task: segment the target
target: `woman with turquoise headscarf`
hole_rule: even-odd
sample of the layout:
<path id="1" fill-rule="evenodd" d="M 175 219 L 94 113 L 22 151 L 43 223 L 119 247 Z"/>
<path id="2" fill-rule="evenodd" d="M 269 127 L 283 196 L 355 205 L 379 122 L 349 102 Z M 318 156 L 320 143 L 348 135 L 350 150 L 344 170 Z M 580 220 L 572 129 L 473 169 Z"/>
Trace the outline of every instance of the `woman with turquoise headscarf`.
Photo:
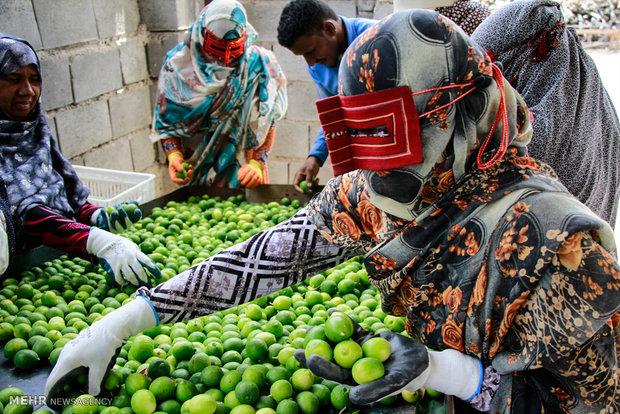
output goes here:
<path id="1" fill-rule="evenodd" d="M 267 159 L 275 138 L 274 122 L 284 116 L 287 107 L 286 80 L 272 52 L 253 44 L 257 39 L 257 34 L 247 20 L 244 6 L 236 0 L 215 0 L 205 7 L 189 30 L 186 38 L 167 54 L 160 72 L 151 140 L 160 142 L 169 163 L 169 174 L 172 181 L 180 185 L 207 185 L 251 188 L 268 182 Z"/>

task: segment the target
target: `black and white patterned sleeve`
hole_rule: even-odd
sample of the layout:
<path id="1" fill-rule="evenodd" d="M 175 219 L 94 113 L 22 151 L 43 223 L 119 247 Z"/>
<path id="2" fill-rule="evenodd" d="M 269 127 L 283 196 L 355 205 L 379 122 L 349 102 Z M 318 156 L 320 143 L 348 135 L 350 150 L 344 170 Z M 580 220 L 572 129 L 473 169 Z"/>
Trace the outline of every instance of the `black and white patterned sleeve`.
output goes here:
<path id="1" fill-rule="evenodd" d="M 362 253 L 343 249 L 327 241 L 309 220 L 304 209 L 288 220 L 255 235 L 241 243 L 230 247 L 179 274 L 173 278 L 151 289 L 141 288 L 135 294 L 148 297 L 159 317 L 161 323 L 170 323 L 186 320 L 232 307 L 252 300 L 296 283 L 332 267 Z"/>

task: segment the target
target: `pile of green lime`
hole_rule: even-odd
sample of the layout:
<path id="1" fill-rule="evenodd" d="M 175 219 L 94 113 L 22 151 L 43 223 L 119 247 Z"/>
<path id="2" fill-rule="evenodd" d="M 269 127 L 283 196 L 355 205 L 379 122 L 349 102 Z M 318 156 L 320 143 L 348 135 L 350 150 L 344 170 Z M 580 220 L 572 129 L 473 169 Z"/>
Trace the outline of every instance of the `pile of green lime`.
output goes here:
<path id="1" fill-rule="evenodd" d="M 388 316 L 381 311 L 379 294 L 371 284 L 359 256 L 304 281 L 246 304 L 184 322 L 158 326 L 128 339 L 120 350 L 112 369 L 103 382 L 102 394 L 91 401 L 86 393 L 86 379 L 81 377 L 67 389 L 71 398 L 81 403 L 67 406 L 63 412 L 138 413 L 159 413 L 308 414 L 349 408 L 348 388 L 319 378 L 298 363 L 293 354 L 295 350 L 316 347 L 316 352 L 327 352 L 317 339 L 338 344 L 329 348 L 337 362 L 351 365 L 353 351 L 347 348 L 350 327 L 337 324 L 327 312 L 333 308 L 373 333 L 392 331 L 404 333 L 403 318 Z M 54 364 L 63 346 L 83 329 L 133 298 L 135 287 L 120 288 L 107 278 L 104 270 L 82 259 L 62 256 L 16 275 L 6 275 L 0 282 L 0 338 L 5 356 L 23 371 Z M 133 241 L 157 263 L 165 280 L 218 252 L 290 217 L 302 207 L 298 200 L 263 203 L 248 202 L 241 196 L 228 197 L 191 196 L 186 202 L 172 202 L 157 208 L 121 235 Z M 362 356 L 356 363 L 368 357 L 362 347 Z M 401 401 L 412 400 L 411 396 L 402 395 Z"/>

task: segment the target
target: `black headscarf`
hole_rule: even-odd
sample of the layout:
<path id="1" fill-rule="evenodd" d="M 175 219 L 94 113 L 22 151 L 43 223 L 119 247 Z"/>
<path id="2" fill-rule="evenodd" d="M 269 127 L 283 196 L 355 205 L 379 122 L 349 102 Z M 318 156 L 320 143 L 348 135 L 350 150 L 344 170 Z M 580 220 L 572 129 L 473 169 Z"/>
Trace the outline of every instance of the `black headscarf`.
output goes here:
<path id="1" fill-rule="evenodd" d="M 528 146 L 531 157 L 550 164 L 569 191 L 601 217 L 614 226 L 620 190 L 620 126 L 615 109 L 604 87 L 594 62 L 582 47 L 574 30 L 566 27 L 558 3 L 547 0 L 514 1 L 496 11 L 479 25 L 472 35 L 473 40 L 490 53 L 494 59 L 502 63 L 505 76 L 523 97 L 534 117 L 532 141 Z"/>

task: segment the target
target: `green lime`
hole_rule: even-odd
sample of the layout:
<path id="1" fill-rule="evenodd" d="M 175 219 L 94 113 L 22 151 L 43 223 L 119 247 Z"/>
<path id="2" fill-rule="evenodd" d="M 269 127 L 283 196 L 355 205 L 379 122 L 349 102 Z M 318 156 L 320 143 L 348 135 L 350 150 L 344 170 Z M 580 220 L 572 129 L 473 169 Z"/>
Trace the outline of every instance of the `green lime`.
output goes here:
<path id="1" fill-rule="evenodd" d="M 169 399 L 160 403 L 157 407 L 158 410 L 167 414 L 180 414 L 181 408 L 181 404 L 177 401 L 173 399 Z"/>
<path id="2" fill-rule="evenodd" d="M 97 401 L 93 395 L 87 394 L 82 394 L 77 397 L 73 403 L 72 407 L 74 414 L 94 414 L 98 412 L 98 405 Z"/>
<path id="3" fill-rule="evenodd" d="M 241 403 L 238 399 L 234 390 L 232 390 L 225 395 L 224 400 L 224 404 L 230 409 L 231 409 L 241 404 Z"/>
<path id="4" fill-rule="evenodd" d="M 252 361 L 257 362 L 261 362 L 265 360 L 268 355 L 268 347 L 264 340 L 255 337 L 248 340 L 246 344 L 245 349 L 247 355 Z"/>
<path id="5" fill-rule="evenodd" d="M 192 357 L 196 350 L 193 344 L 188 341 L 182 340 L 173 344 L 171 350 L 172 355 L 178 360 L 176 361 L 188 360 Z"/>
<path id="6" fill-rule="evenodd" d="M 269 369 L 266 375 L 266 379 L 269 384 L 272 384 L 281 379 L 288 380 L 290 376 L 288 372 L 285 367 L 278 365 L 270 368 Z"/>
<path id="7" fill-rule="evenodd" d="M 376 380 L 380 378 L 384 375 L 385 371 L 383 364 L 379 359 L 372 357 L 364 357 L 354 363 L 351 371 L 353 379 L 359 384 L 364 384 Z"/>
<path id="8" fill-rule="evenodd" d="M 373 337 L 366 341 L 362 345 L 362 349 L 365 357 L 373 357 L 378 359 L 382 362 L 387 360 L 391 354 L 391 345 L 389 341 L 384 338 L 380 337 Z"/>
<path id="9" fill-rule="evenodd" d="M 49 338 L 45 337 L 40 337 L 35 340 L 32 349 L 41 359 L 48 358 L 54 348 L 53 342 Z"/>
<path id="10" fill-rule="evenodd" d="M 313 373 L 309 369 L 305 368 L 300 368 L 295 371 L 291 376 L 291 382 L 295 390 L 300 391 L 305 391 L 310 390 L 315 381 L 315 377 Z"/>
<path id="11" fill-rule="evenodd" d="M 40 359 L 36 352 L 32 350 L 28 349 L 21 349 L 17 351 L 13 357 L 13 362 L 16 367 L 22 369 L 31 369 L 38 365 Z"/>
<path id="12" fill-rule="evenodd" d="M 188 369 L 191 374 L 200 373 L 203 369 L 211 364 L 211 359 L 206 353 L 202 352 L 197 352 L 190 358 L 189 362 Z"/>
<path id="13" fill-rule="evenodd" d="M 196 387 L 191 381 L 183 379 L 177 379 L 177 383 L 175 391 L 175 396 L 177 401 L 183 403 L 198 394 L 198 391 Z"/>
<path id="14" fill-rule="evenodd" d="M 23 349 L 28 349 L 28 344 L 26 340 L 22 338 L 13 338 L 7 342 L 4 346 L 4 356 L 8 359 L 12 359 L 15 354 L 19 351 Z"/>
<path id="15" fill-rule="evenodd" d="M 242 376 L 242 381 L 249 381 L 254 382 L 260 389 L 266 382 L 266 376 L 265 372 L 261 369 L 262 365 L 253 365 L 248 367 L 243 371 Z"/>
<path id="16" fill-rule="evenodd" d="M 11 397 L 17 397 L 25 395 L 23 391 L 23 390 L 17 387 L 8 387 L 1 390 L 0 391 L 0 404 L 4 405 L 5 406 L 8 404 L 11 399 Z"/>
<path id="17" fill-rule="evenodd" d="M 235 389 L 235 393 L 240 403 L 245 404 L 252 404 L 257 401 L 260 394 L 259 387 L 252 381 L 242 380 L 236 385 Z"/>
<path id="18" fill-rule="evenodd" d="M 321 339 L 313 339 L 308 342 L 305 348 L 305 355 L 307 359 L 311 355 L 318 355 L 330 361 L 332 360 L 333 355 L 333 351 L 330 345 L 325 341 Z"/>
<path id="19" fill-rule="evenodd" d="M 169 376 L 172 370 L 170 365 L 168 361 L 162 358 L 154 358 L 149 364 L 147 370 L 147 376 L 153 380 L 154 379 L 164 376 Z"/>
<path id="20" fill-rule="evenodd" d="M 289 398 L 293 395 L 293 389 L 292 385 L 287 379 L 281 379 L 276 381 L 271 385 L 270 390 L 270 394 L 274 400 L 278 403 L 283 400 Z"/>
<path id="21" fill-rule="evenodd" d="M 230 371 L 225 373 L 220 381 L 220 389 L 225 393 L 227 393 L 234 390 L 236 386 L 241 380 L 241 375 L 236 370 Z"/>
<path id="22" fill-rule="evenodd" d="M 230 414 L 255 414 L 256 411 L 253 406 L 252 406 L 248 404 L 240 404 L 233 408 L 230 412 Z"/>
<path id="23" fill-rule="evenodd" d="M 157 401 L 161 402 L 167 400 L 171 398 L 175 395 L 175 391 L 176 385 L 175 381 L 169 377 L 165 376 L 162 376 L 157 378 L 152 381 L 148 388 L 155 397 Z"/>
<path id="24" fill-rule="evenodd" d="M 131 407 L 133 411 L 137 414 L 151 414 L 155 412 L 157 405 L 156 399 L 152 392 L 147 389 L 140 389 L 133 394 L 131 398 Z"/>
<path id="25" fill-rule="evenodd" d="M 123 382 L 123 378 L 121 374 L 118 369 L 111 369 L 104 378 L 102 385 L 103 390 L 111 392 L 118 390 Z"/>
<path id="26" fill-rule="evenodd" d="M 220 367 L 213 365 L 204 367 L 201 373 L 201 380 L 204 385 L 210 388 L 218 387 L 222 378 L 224 373 Z"/>
<path id="27" fill-rule="evenodd" d="M 148 358 L 152 356 L 154 347 L 154 342 L 152 338 L 146 335 L 139 335 L 134 338 L 129 353 L 134 357 L 132 358 L 142 363 L 148 359 Z"/>
<path id="28" fill-rule="evenodd" d="M 354 364 L 358 360 L 364 356 L 362 347 L 356 342 L 350 339 L 347 339 L 336 344 L 334 348 L 334 359 L 337 364 L 344 368 L 350 369 Z"/>
<path id="29" fill-rule="evenodd" d="M 318 397 L 314 393 L 310 391 L 303 391 L 296 395 L 296 401 L 299 407 L 299 410 L 304 414 L 313 414 L 317 413 L 320 405 Z"/>
<path id="30" fill-rule="evenodd" d="M 322 384 L 314 383 L 311 389 L 311 392 L 314 393 L 317 397 L 319 401 L 320 405 L 325 405 L 330 404 L 330 397 L 331 391 L 326 385 Z"/>
<path id="31" fill-rule="evenodd" d="M 150 383 L 150 379 L 141 373 L 136 372 L 129 375 L 125 380 L 125 391 L 131 396 L 141 389 L 148 389 Z"/>
<path id="32" fill-rule="evenodd" d="M 346 408 L 351 406 L 349 398 L 349 394 L 350 388 L 341 384 L 337 384 L 332 390 L 330 395 L 330 399 L 333 406 L 338 410 L 342 410 Z"/>
<path id="33" fill-rule="evenodd" d="M 181 408 L 181 412 L 186 412 L 189 414 L 213 414 L 216 410 L 216 401 L 211 397 L 205 394 L 199 394 L 184 402 Z"/>
<path id="34" fill-rule="evenodd" d="M 344 340 L 349 339 L 353 333 L 354 329 L 353 322 L 350 317 L 341 312 L 335 312 L 331 315 L 330 315 L 324 326 L 327 338 L 334 342 L 338 342 Z"/>
<path id="35" fill-rule="evenodd" d="M 299 409 L 298 405 L 295 400 L 294 400 L 290 398 L 283 400 L 279 402 L 276 409 L 276 413 L 279 414 L 297 414 L 299 413 Z"/>

